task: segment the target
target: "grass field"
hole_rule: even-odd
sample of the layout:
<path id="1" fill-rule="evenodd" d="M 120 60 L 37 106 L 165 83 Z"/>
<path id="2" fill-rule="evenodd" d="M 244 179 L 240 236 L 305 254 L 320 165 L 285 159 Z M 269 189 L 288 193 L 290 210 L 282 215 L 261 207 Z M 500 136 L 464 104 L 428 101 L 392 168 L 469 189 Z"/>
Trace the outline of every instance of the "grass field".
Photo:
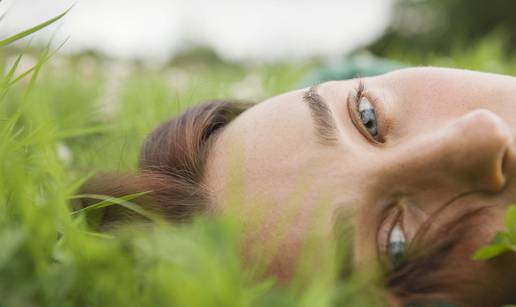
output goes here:
<path id="1" fill-rule="evenodd" d="M 98 170 L 134 170 L 141 141 L 157 123 L 176 114 L 190 105 L 206 99 L 233 97 L 259 101 L 267 97 L 296 87 L 312 64 L 237 65 L 216 61 L 190 61 L 187 57 L 163 68 L 149 68 L 136 64 L 118 63 L 87 55 L 71 57 L 49 56 L 53 51 L 21 51 L 3 48 L 0 54 L 0 63 L 3 73 L 0 85 L 0 229 L 0 305 L 7 306 L 327 306 L 341 298 L 362 299 L 355 294 L 362 289 L 359 282 L 346 286 L 325 280 L 306 287 L 276 288 L 272 280 L 255 280 L 256 272 L 242 265 L 239 250 L 239 225 L 230 220 L 200 219 L 188 225 L 174 226 L 159 222 L 144 231 L 126 228 L 115 235 L 95 232 L 88 228 L 83 213 L 71 214 L 69 205 L 81 183 Z"/>
<path id="2" fill-rule="evenodd" d="M 0 83 L 0 304 L 4 306 L 311 306 L 369 306 L 382 305 L 373 288 L 358 277 L 341 281 L 331 274 L 302 286 L 275 287 L 273 279 L 256 280 L 254 270 L 242 265 L 239 255 L 239 224 L 227 219 L 200 219 L 188 225 L 174 226 L 159 222 L 143 231 L 139 228 L 127 229 L 116 234 L 97 233 L 87 227 L 82 213 L 71 214 L 69 204 L 81 183 L 98 170 L 134 170 L 141 140 L 157 123 L 176 114 L 190 105 L 206 99 L 233 97 L 256 101 L 298 87 L 304 75 L 314 67 L 315 63 L 287 63 L 242 65 L 213 61 L 191 61 L 186 57 L 161 68 L 151 68 L 136 64 L 119 63 L 88 55 L 69 57 L 47 57 L 52 51 L 27 52 L 18 63 L 20 51 L 0 49 L 0 66 L 3 72 Z M 392 57 L 413 64 L 440 64 L 507 73 L 516 73 L 516 61 L 504 58 L 498 38 L 490 38 L 497 43 L 488 42 L 446 58 L 431 56 L 411 56 L 393 52 Z M 28 69 L 28 75 L 17 80 Z"/>

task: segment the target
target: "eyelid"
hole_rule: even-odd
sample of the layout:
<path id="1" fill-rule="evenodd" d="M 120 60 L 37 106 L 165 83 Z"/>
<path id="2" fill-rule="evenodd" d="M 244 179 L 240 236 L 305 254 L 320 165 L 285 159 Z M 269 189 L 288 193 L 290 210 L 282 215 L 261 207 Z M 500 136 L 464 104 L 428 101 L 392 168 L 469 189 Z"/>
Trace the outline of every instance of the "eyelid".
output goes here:
<path id="1" fill-rule="evenodd" d="M 360 80 L 358 86 L 352 91 L 350 93 L 347 100 L 347 104 L 348 112 L 353 124 L 357 129 L 367 140 L 376 145 L 382 145 L 385 143 L 385 139 L 387 128 L 383 106 L 373 94 L 367 90 L 362 80 Z M 379 139 L 376 139 L 371 136 L 360 122 L 358 111 L 358 104 L 362 98 L 366 98 L 371 105 L 374 109 L 376 117 L 378 133 Z"/>
<path id="2" fill-rule="evenodd" d="M 401 213 L 401 210 L 397 208 L 392 208 L 390 211 L 381 222 L 378 231 L 378 246 L 380 247 L 380 251 L 385 254 L 387 246 L 389 235 L 391 231 L 399 221 Z"/>

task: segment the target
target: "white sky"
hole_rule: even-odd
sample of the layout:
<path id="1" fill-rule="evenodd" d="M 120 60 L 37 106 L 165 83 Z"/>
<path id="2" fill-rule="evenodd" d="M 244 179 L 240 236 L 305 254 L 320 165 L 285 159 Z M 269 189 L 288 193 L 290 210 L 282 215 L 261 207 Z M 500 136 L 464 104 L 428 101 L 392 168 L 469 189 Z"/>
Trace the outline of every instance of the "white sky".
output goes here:
<path id="1" fill-rule="evenodd" d="M 54 33 L 54 46 L 69 37 L 63 51 L 67 52 L 80 50 L 85 48 L 98 50 L 116 58 L 126 59 L 137 58 L 158 62 L 165 60 L 183 48 L 195 44 L 212 47 L 223 57 L 234 60 L 277 60 L 294 59 L 312 56 L 334 56 L 343 54 L 378 37 L 382 32 L 388 21 L 390 14 L 391 0 L 321 0 L 317 1 L 299 0 L 262 0 L 256 1 L 240 0 L 96 0 L 0 0 L 0 15 L 4 7 L 9 7 L 4 17 L 0 22 L 0 38 L 29 27 L 57 15 L 75 3 L 73 8 L 59 25 L 34 35 L 31 44 L 46 43 Z"/>

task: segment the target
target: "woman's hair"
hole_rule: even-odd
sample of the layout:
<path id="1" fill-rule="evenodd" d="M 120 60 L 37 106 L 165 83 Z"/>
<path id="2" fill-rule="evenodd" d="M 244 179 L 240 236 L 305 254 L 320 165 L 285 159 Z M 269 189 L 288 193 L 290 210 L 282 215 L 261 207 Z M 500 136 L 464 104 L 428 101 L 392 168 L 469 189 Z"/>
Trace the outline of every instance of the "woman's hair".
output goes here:
<path id="1" fill-rule="evenodd" d="M 433 214 L 422 224 L 409 245 L 406 254 L 406 260 L 398 267 L 387 273 L 386 280 L 386 286 L 401 306 L 498 306 L 513 303 L 516 298 L 516 294 L 506 295 L 514 292 L 511 285 L 506 285 L 500 280 L 503 269 L 508 267 L 506 263 L 514 263 L 511 255 L 503 255 L 482 263 L 474 264 L 475 260 L 471 259 L 473 252 L 479 244 L 484 244 L 483 234 L 484 226 L 493 222 L 492 207 L 484 206 L 467 210 L 461 214 L 446 219 L 443 213 L 449 207 L 443 206 Z"/>
<path id="2" fill-rule="evenodd" d="M 413 304 L 430 303 L 449 303 L 454 305 L 458 303 L 464 303 L 464 297 L 456 292 L 462 292 L 460 287 L 468 284 L 472 280 L 465 280 L 464 272 L 460 272 L 460 268 L 450 264 L 449 257 L 464 239 L 469 227 L 473 226 L 475 218 L 479 216 L 477 212 L 470 212 L 460 217 L 434 229 L 430 228 L 436 221 L 437 215 L 430 217 L 420 228 L 412 240 L 406 252 L 406 258 L 403 263 L 388 273 L 386 281 L 389 290 L 403 306 Z"/>
<path id="3" fill-rule="evenodd" d="M 118 198 L 143 192 L 148 192 L 132 200 L 145 209 L 159 214 L 170 220 L 177 221 L 182 221 L 205 209 L 207 204 L 207 195 L 203 181 L 204 169 L 210 149 L 219 131 L 233 119 L 251 105 L 246 103 L 221 100 L 212 100 L 190 108 L 180 115 L 159 125 L 145 140 L 140 153 L 137 173 L 99 173 L 81 187 L 80 193 L 86 196 L 91 194 L 109 196 Z M 105 207 L 99 216 L 95 211 L 96 223 L 101 229 L 126 221 L 141 217 L 136 213 L 123 207 L 115 205 Z M 80 207 L 87 207 L 99 201 L 97 197 L 83 197 L 80 203 Z"/>

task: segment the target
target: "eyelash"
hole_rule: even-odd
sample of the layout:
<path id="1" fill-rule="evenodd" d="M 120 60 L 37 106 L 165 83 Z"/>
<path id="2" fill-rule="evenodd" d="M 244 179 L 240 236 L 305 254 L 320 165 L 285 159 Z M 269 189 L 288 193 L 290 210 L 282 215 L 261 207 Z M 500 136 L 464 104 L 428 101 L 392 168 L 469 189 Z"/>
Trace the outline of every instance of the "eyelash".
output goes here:
<path id="1" fill-rule="evenodd" d="M 350 116 L 354 124 L 357 128 L 367 139 L 373 143 L 378 144 L 382 144 L 385 142 L 383 133 L 380 123 L 379 109 L 377 106 L 377 101 L 373 99 L 367 94 L 364 82 L 360 79 L 358 85 L 353 93 L 348 100 L 348 111 L 350 112 Z M 359 107 L 359 103 L 362 98 L 366 98 L 368 102 L 372 105 L 376 119 L 376 122 L 378 134 L 377 138 L 373 137 L 367 130 L 359 118 L 360 118 Z"/>

